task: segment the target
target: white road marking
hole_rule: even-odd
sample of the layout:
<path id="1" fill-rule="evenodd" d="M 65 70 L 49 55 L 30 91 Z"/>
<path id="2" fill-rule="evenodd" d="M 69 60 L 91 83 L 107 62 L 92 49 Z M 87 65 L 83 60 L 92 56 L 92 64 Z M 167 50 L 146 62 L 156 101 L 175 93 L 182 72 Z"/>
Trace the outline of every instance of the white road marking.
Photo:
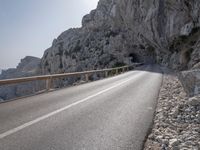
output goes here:
<path id="1" fill-rule="evenodd" d="M 128 82 L 133 79 L 133 77 L 131 78 L 126 80 L 111 87 L 101 91 L 97 93 L 87 97 L 81 100 L 64 107 L 50 113 L 40 117 L 36 119 L 26 123 L 17 127 L 0 134 L 0 139 L 2 139 L 21 130 L 32 125 L 37 123 L 52 116 L 57 114 L 70 108 L 84 102 L 89 100 L 90 99 L 102 94 L 111 90 L 117 87 L 122 85 L 127 82 Z M 139 74 L 138 75 L 139 77 Z"/>

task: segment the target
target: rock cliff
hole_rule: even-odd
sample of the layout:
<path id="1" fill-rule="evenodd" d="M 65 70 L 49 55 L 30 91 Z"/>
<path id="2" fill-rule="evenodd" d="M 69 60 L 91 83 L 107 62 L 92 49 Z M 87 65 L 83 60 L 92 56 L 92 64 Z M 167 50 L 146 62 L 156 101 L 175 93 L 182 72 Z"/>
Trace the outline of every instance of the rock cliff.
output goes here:
<path id="1" fill-rule="evenodd" d="M 71 29 L 64 32 L 56 39 L 53 42 L 51 47 L 45 51 L 44 55 L 41 62 L 42 69 L 42 73 L 46 74 L 51 73 L 57 73 L 75 71 L 80 71 L 84 70 L 119 66 L 120 65 L 129 64 L 133 62 L 156 63 L 167 65 L 175 69 L 185 70 L 186 69 L 199 68 L 200 56 L 199 58 L 200 52 L 200 1 L 190 0 L 192 1 L 180 0 L 175 1 L 173 0 L 100 0 L 96 9 L 91 11 L 90 14 L 83 17 L 81 28 Z"/>

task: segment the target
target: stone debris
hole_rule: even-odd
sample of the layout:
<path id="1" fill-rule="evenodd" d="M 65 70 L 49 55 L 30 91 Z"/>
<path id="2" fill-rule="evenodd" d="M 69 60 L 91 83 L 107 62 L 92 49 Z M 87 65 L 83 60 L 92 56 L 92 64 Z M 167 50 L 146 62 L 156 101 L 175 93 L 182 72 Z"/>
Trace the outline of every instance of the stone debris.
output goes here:
<path id="1" fill-rule="evenodd" d="M 196 96 L 194 97 L 188 98 L 181 84 L 176 75 L 165 75 L 162 88 L 161 89 L 158 101 L 157 109 L 155 115 L 154 124 L 151 132 L 146 141 L 144 150 L 200 150 L 200 96 Z"/>

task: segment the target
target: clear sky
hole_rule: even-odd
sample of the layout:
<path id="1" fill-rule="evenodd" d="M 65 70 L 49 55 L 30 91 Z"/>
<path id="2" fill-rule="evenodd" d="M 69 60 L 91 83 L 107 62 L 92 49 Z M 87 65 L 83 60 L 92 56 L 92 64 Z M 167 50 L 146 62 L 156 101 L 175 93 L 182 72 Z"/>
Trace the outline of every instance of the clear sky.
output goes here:
<path id="1" fill-rule="evenodd" d="M 98 0 L 0 0 L 0 68 L 4 69 L 16 67 L 22 57 L 31 56 L 42 57 L 43 53 L 47 48 L 51 46 L 53 39 L 57 37 L 60 33 L 72 27 L 81 27 L 81 21 L 83 16 L 88 13 L 97 6 Z"/>

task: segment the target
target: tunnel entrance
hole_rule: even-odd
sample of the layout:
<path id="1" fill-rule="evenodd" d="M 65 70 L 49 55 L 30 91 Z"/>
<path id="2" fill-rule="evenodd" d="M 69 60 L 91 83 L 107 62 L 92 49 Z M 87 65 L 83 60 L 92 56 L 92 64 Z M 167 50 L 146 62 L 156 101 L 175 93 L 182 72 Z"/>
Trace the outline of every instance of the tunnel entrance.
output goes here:
<path id="1" fill-rule="evenodd" d="M 154 47 L 153 46 L 149 46 L 146 48 L 147 52 L 146 63 L 151 64 L 155 64 L 156 62 L 156 52 Z"/>
<path id="2" fill-rule="evenodd" d="M 131 63 L 134 63 L 139 62 L 138 56 L 136 54 L 132 53 L 130 53 L 129 56 Z"/>

